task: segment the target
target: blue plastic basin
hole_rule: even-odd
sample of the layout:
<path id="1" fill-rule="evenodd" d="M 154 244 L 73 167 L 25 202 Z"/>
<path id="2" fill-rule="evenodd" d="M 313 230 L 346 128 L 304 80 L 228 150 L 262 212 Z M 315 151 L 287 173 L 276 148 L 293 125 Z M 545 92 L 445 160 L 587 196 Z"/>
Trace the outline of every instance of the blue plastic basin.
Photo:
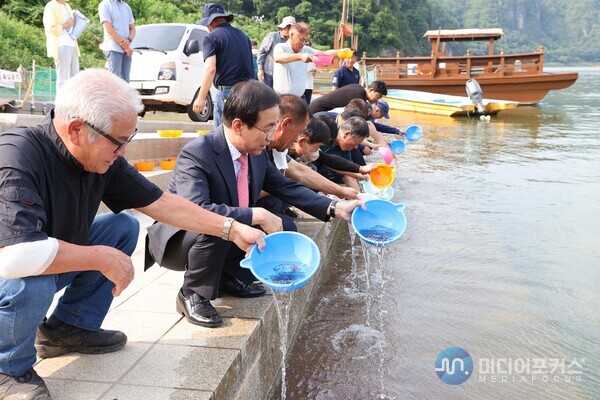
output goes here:
<path id="1" fill-rule="evenodd" d="M 403 140 L 398 139 L 392 141 L 389 146 L 392 151 L 395 155 L 399 155 L 403 153 L 405 149 L 405 144 Z"/>
<path id="2" fill-rule="evenodd" d="M 250 269 L 256 278 L 273 290 L 284 291 L 296 290 L 306 284 L 318 269 L 320 262 L 320 251 L 312 239 L 300 233 L 287 231 L 270 234 L 265 237 L 266 246 L 261 254 L 258 250 L 257 245 L 253 246 L 248 257 L 240 262 L 241 267 Z"/>
<path id="3" fill-rule="evenodd" d="M 417 125 L 412 125 L 407 128 L 404 135 L 407 141 L 411 142 L 415 142 L 419 140 L 422 136 L 423 133 L 421 127 Z"/>
<path id="4" fill-rule="evenodd" d="M 386 246 L 400 238 L 405 231 L 407 222 L 404 210 L 404 204 L 396 204 L 389 201 L 376 199 L 365 201 L 366 211 L 359 207 L 354 210 L 351 219 L 352 224 L 355 231 L 364 241 L 375 246 Z"/>

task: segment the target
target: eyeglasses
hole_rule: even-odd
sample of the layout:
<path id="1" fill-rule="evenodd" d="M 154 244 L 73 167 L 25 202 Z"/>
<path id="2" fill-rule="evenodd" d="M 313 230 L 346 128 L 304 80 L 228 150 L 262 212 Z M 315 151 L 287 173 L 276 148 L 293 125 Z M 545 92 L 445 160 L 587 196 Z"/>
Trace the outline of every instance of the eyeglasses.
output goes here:
<path id="1" fill-rule="evenodd" d="M 275 124 L 270 130 L 265 130 L 257 126 L 254 126 L 254 128 L 255 128 L 266 134 L 267 136 L 271 136 L 275 131 L 278 125 L 279 124 Z"/>
<path id="2" fill-rule="evenodd" d="M 105 132 L 101 130 L 85 120 L 81 119 L 85 124 L 117 146 L 113 153 L 117 153 L 129 144 L 137 133 L 138 129 L 136 128 L 133 134 L 128 137 L 128 139 L 123 142 L 116 139 Z M 73 117 L 76 118 L 78 117 Z"/>
<path id="3" fill-rule="evenodd" d="M 309 45 L 310 43 L 310 39 L 308 38 L 303 38 L 298 36 L 300 35 L 296 34 L 293 34 L 293 36 L 298 38 L 298 39 L 302 44 L 303 45 Z"/>

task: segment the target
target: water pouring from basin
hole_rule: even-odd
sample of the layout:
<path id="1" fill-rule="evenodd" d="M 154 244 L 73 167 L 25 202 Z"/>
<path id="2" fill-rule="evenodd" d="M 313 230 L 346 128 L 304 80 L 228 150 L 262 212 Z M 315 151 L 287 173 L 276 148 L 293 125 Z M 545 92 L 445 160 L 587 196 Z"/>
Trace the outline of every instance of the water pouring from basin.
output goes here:
<path id="1" fill-rule="evenodd" d="M 375 246 L 387 246 L 401 237 L 406 228 L 407 221 L 404 211 L 405 207 L 404 204 L 395 204 L 389 201 L 379 200 L 370 200 L 365 203 L 366 209 L 358 207 L 353 211 L 351 221 L 355 231 L 365 242 Z"/>
<path id="2" fill-rule="evenodd" d="M 281 370 L 282 378 L 281 399 L 286 400 L 286 366 L 285 362 L 288 342 L 289 307 L 293 291 L 305 285 L 312 277 L 320 265 L 320 252 L 314 241 L 308 237 L 298 232 L 276 232 L 265 237 L 265 247 L 263 251 L 259 251 L 257 245 L 253 246 L 247 258 L 240 262 L 241 267 L 250 269 L 256 278 L 273 290 L 279 325 L 280 341 L 280 350 L 282 354 L 282 365 Z"/>
<path id="3" fill-rule="evenodd" d="M 374 199 L 372 198 L 387 200 L 391 200 L 394 195 L 394 187 L 390 186 L 384 189 L 380 189 L 375 186 L 371 183 L 370 178 L 361 182 L 364 194 L 368 194 L 370 198 L 358 198 L 364 201 Z"/>
<path id="4" fill-rule="evenodd" d="M 318 269 L 320 262 L 320 253 L 318 247 L 309 237 L 297 232 L 276 232 L 265 237 L 266 245 L 263 252 L 259 252 L 256 244 L 252 248 L 248 257 L 241 261 L 240 265 L 251 270 L 255 277 L 267 286 L 276 291 L 288 291 L 297 289 L 306 284 Z"/>

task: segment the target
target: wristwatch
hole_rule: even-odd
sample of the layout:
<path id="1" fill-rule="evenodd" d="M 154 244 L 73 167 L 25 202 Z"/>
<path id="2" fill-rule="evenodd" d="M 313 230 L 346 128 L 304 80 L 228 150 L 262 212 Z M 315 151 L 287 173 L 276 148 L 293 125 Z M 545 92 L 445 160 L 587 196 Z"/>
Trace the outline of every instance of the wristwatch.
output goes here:
<path id="1" fill-rule="evenodd" d="M 234 220 L 233 218 L 229 217 L 227 217 L 224 223 L 222 230 L 222 234 L 221 238 L 225 240 L 229 240 L 229 237 L 230 233 Z"/>
<path id="2" fill-rule="evenodd" d="M 338 202 L 339 201 L 333 201 L 331 202 L 328 208 L 328 213 L 327 213 L 330 218 L 335 218 L 335 209 Z"/>

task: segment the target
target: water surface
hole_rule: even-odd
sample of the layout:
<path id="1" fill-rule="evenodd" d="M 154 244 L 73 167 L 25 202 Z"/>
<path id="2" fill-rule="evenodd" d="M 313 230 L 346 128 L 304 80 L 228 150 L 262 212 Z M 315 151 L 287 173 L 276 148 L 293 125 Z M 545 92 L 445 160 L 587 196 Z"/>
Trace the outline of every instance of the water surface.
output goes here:
<path id="1" fill-rule="evenodd" d="M 579 81 L 569 89 L 550 93 L 538 107 L 523 107 L 514 112 L 501 113 L 488 123 L 475 119 L 455 119 L 417 114 L 392 112 L 393 123 L 403 128 L 416 123 L 425 130 L 422 141 L 405 146 L 396 176 L 394 201 L 405 203 L 408 226 L 402 238 L 386 248 L 382 273 L 371 266 L 368 282 L 360 246 L 355 242 L 354 275 L 349 235 L 343 235 L 336 244 L 337 255 L 309 310 L 305 323 L 288 358 L 288 399 L 377 399 L 383 388 L 390 398 L 457 399 L 574 399 L 600 399 L 600 93 L 600 69 L 581 69 Z M 435 375 L 435 359 L 444 348 L 456 346 L 464 349 L 473 357 L 474 370 L 471 378 L 461 385 L 447 385 Z M 537 365 L 536 373 L 490 373 L 479 369 L 499 362 L 501 367 L 526 362 Z M 570 373 L 560 371 L 560 362 L 581 364 L 568 367 Z"/>

